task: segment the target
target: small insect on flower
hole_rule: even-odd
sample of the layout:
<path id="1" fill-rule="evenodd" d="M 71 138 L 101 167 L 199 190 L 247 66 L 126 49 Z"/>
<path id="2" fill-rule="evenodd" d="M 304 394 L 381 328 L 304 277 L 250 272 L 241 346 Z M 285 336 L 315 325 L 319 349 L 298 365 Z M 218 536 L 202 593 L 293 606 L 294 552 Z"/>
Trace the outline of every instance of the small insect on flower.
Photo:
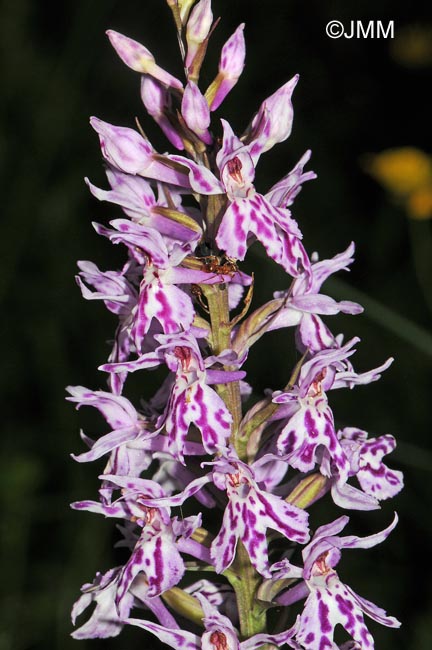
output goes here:
<path id="1" fill-rule="evenodd" d="M 206 271 L 219 275 L 230 275 L 232 278 L 238 271 L 237 263 L 234 259 L 224 256 L 225 257 L 220 257 L 213 255 L 211 255 L 204 258 L 204 267 Z"/>

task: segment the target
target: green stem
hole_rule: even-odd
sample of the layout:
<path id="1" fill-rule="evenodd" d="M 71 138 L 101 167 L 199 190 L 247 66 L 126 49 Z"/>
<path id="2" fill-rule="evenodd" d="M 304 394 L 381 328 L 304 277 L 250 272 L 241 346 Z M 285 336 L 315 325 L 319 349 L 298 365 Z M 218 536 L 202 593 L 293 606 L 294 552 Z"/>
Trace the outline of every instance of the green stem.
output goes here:
<path id="1" fill-rule="evenodd" d="M 239 541 L 238 543 L 236 557 L 234 562 L 232 568 L 236 575 L 236 578 L 230 578 L 230 582 L 235 591 L 238 607 L 240 626 L 240 633 L 242 638 L 246 639 L 256 634 L 262 633 L 266 631 L 266 610 L 256 601 L 256 592 L 261 582 L 261 578 L 250 562 L 249 556 L 243 544 Z"/>
<path id="2" fill-rule="evenodd" d="M 265 611 L 256 600 L 256 591 L 262 579 L 250 562 L 249 556 L 243 544 L 239 540 L 236 556 L 229 574 L 225 574 L 235 591 L 237 600 L 240 623 L 240 632 L 243 639 L 248 638 L 252 635 L 266 631 L 266 616 Z M 213 285 L 200 285 L 206 298 L 209 311 L 212 333 L 213 351 L 215 355 L 231 347 L 231 329 L 228 300 L 228 290 L 224 284 L 217 284 Z M 222 384 L 215 386 L 231 413 L 233 418 L 231 442 L 238 452 L 244 448 L 239 439 L 239 427 L 242 417 L 241 401 L 239 381 Z M 228 365 L 226 370 L 233 370 Z"/>
<path id="3" fill-rule="evenodd" d="M 217 284 L 213 285 L 201 285 L 201 288 L 207 300 L 209 311 L 212 331 L 213 351 L 216 355 L 231 347 L 231 328 L 229 315 L 228 296 L 228 291 L 225 284 Z M 233 420 L 231 441 L 236 448 L 236 440 L 238 433 L 239 425 L 242 418 L 241 400 L 239 382 L 235 381 L 217 385 L 216 389 L 224 401 L 232 415 Z M 225 370 L 232 370 L 232 367 L 227 366 Z"/>

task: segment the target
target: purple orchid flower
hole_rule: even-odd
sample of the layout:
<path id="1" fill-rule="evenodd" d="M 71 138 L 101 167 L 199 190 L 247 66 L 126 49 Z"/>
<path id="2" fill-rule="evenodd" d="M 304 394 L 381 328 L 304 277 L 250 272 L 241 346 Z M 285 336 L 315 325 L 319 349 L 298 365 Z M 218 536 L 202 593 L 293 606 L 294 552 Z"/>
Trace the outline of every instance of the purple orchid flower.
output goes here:
<path id="1" fill-rule="evenodd" d="M 216 238 L 216 243 L 229 257 L 242 260 L 246 254 L 248 246 L 248 239 L 251 234 L 261 242 L 272 259 L 283 266 L 288 273 L 295 277 L 310 269 L 310 262 L 300 240 L 302 236 L 297 224 L 291 217 L 289 210 L 274 206 L 262 195 L 257 193 L 253 184 L 255 173 L 254 163 L 248 148 L 234 134 L 229 124 L 223 119 L 224 133 L 222 147 L 215 158 L 220 172 L 220 181 L 208 169 L 181 156 L 171 156 L 171 159 L 189 168 L 189 180 L 193 190 L 205 195 L 226 194 L 228 201 L 228 206 L 222 218 Z"/>
<path id="2" fill-rule="evenodd" d="M 304 544 L 309 539 L 308 524 L 308 515 L 306 511 L 289 504 L 279 497 L 261 489 L 255 480 L 253 468 L 242 462 L 237 457 L 232 450 L 227 457 L 214 462 L 213 483 L 221 490 L 227 491 L 228 504 L 225 510 L 221 529 L 212 544 L 211 553 L 217 572 L 223 572 L 233 561 L 238 540 L 242 541 L 247 550 L 252 564 L 261 575 L 268 576 L 268 555 L 266 533 L 267 527 L 276 530 L 288 539 Z"/>
<path id="3" fill-rule="evenodd" d="M 127 127 L 118 127 L 102 121 L 96 117 L 92 117 L 89 121 L 99 136 L 102 153 L 107 162 L 118 169 L 126 173 L 138 175 L 186 188 L 190 186 L 186 175 L 161 162 L 159 157 L 148 141 L 141 136 L 137 131 Z"/>
<path id="4" fill-rule="evenodd" d="M 108 165 L 106 171 L 107 177 L 112 189 L 107 191 L 97 187 L 85 179 L 90 190 L 95 197 L 102 201 L 107 201 L 121 206 L 127 216 L 135 222 L 158 231 L 167 240 L 167 246 L 171 245 L 169 240 L 184 242 L 193 242 L 198 240 L 202 232 L 200 215 L 190 209 L 184 209 L 181 205 L 181 195 L 175 187 L 164 187 L 159 184 L 159 191 L 157 200 L 149 182 L 142 177 L 128 174 Z M 192 228 L 161 214 L 161 209 L 169 207 L 167 197 L 169 197 L 170 206 L 194 220 L 198 219 Z"/>
<path id="5" fill-rule="evenodd" d="M 400 623 L 393 617 L 389 616 L 379 607 L 359 596 L 349 587 L 341 582 L 334 568 L 339 561 L 342 548 L 370 548 L 384 541 L 396 525 L 398 520 L 396 513 L 393 521 L 384 531 L 363 538 L 352 536 L 341 537 L 337 535 L 348 523 L 349 517 L 343 516 L 331 523 L 318 528 L 311 542 L 302 551 L 304 566 L 303 570 L 290 564 L 286 560 L 276 564 L 272 568 L 277 571 L 273 578 L 292 577 L 302 577 L 305 582 L 278 597 L 278 602 L 285 605 L 307 595 L 307 599 L 296 630 L 296 639 L 304 650 L 314 650 L 331 649 L 335 647 L 333 639 L 334 628 L 338 624 L 342 625 L 362 650 L 374 650 L 374 641 L 364 622 L 364 614 L 381 624 L 391 627 L 399 627 Z"/>
<path id="6" fill-rule="evenodd" d="M 109 505 L 80 502 L 74 504 L 75 508 L 101 513 L 109 517 L 124 518 L 140 527 L 141 531 L 135 541 L 131 557 L 120 572 L 115 599 L 121 617 L 128 615 L 129 591 L 134 579 L 142 572 L 145 576 L 145 597 L 152 598 L 159 595 L 177 584 L 181 579 L 185 570 L 181 552 L 187 552 L 205 561 L 210 561 L 209 551 L 197 542 L 189 539 L 194 530 L 201 525 L 201 516 L 197 516 L 179 520 L 171 519 L 169 509 L 148 504 L 162 503 L 166 496 L 162 488 L 155 481 L 127 476 L 115 476 L 104 474 L 99 478 L 112 482 L 117 489 L 122 488 L 122 497 Z"/>
<path id="7" fill-rule="evenodd" d="M 278 634 L 257 634 L 241 642 L 238 638 L 238 633 L 230 619 L 223 615 L 201 594 L 197 594 L 196 597 L 201 605 L 204 615 L 203 621 L 205 630 L 201 637 L 192 632 L 180 630 L 173 630 L 161 625 L 139 619 L 127 619 L 128 623 L 134 625 L 152 633 L 169 646 L 175 649 L 182 648 L 182 650 L 256 650 L 266 643 L 273 644 L 278 647 L 282 645 L 287 644 L 294 648 L 298 647 L 292 639 L 296 630 L 292 628 Z"/>
<path id="8" fill-rule="evenodd" d="M 236 381 L 244 377 L 246 373 L 239 371 L 207 370 L 195 337 L 190 332 L 170 335 L 155 335 L 161 345 L 153 352 L 144 354 L 135 361 L 117 364 L 105 364 L 101 369 L 110 372 L 132 372 L 166 363 L 169 369 L 176 374 L 165 412 L 158 423 L 158 428 L 164 425 L 169 439 L 170 451 L 175 458 L 183 462 L 183 450 L 189 428 L 192 423 L 200 430 L 205 450 L 210 454 L 222 451 L 231 431 L 232 417 L 222 399 L 208 384 Z"/>
<path id="9" fill-rule="evenodd" d="M 72 611 L 72 622 L 75 626 L 77 617 L 81 615 L 93 602 L 96 606 L 87 622 L 71 634 L 74 639 L 103 638 L 118 636 L 125 624 L 124 618 L 129 615 L 131 608 L 138 604 L 153 612 L 160 623 L 174 629 L 179 626 L 159 597 L 148 598 L 145 596 L 146 590 L 145 584 L 139 578 L 135 580 L 124 599 L 122 608 L 124 616 L 120 616 L 115 602 L 122 568 L 116 567 L 103 574 L 97 573 L 94 582 L 85 584 L 81 589 L 82 595 L 74 605 Z"/>
<path id="10" fill-rule="evenodd" d="M 393 451 L 397 445 L 393 436 L 385 435 L 368 439 L 368 432 L 352 427 L 347 427 L 338 432 L 338 437 L 348 459 L 350 467 L 348 477 L 355 476 L 360 484 L 361 490 L 343 482 L 337 474 L 332 481 L 332 497 L 336 504 L 342 507 L 353 507 L 353 503 L 370 503 L 372 507 L 360 509 L 370 509 L 379 507 L 379 501 L 394 497 L 403 487 L 403 472 L 389 469 L 383 462 L 383 457 Z M 323 462 L 331 466 L 331 458 L 324 457 Z"/>
<path id="11" fill-rule="evenodd" d="M 268 331 L 290 326 L 298 326 L 299 337 L 304 351 L 307 347 L 312 353 L 333 346 L 334 337 L 330 335 L 319 315 L 334 315 L 340 312 L 355 315 L 363 312 L 363 308 L 357 303 L 345 300 L 338 302 L 328 296 L 320 293 L 321 286 L 329 276 L 341 270 L 348 270 L 347 266 L 353 262 L 354 245 L 352 242 L 349 247 L 342 253 L 329 260 L 323 260 L 312 264 L 310 275 L 303 274 L 302 276 L 295 278 L 289 290 L 284 292 L 275 292 L 274 299 L 283 301 L 283 306 L 268 326 Z"/>
<path id="12" fill-rule="evenodd" d="M 291 391 L 274 395 L 273 402 L 287 405 L 277 416 L 288 417 L 288 420 L 278 438 L 277 443 L 278 452 L 294 467 L 303 472 L 311 471 L 318 460 L 317 451 L 322 446 L 327 450 L 342 480 L 346 481 L 349 470 L 349 462 L 336 434 L 333 414 L 328 402 L 326 391 L 344 386 L 352 388 L 356 384 L 368 383 L 377 380 L 380 376 L 380 372 L 391 364 L 392 358 L 381 366 L 365 373 L 357 374 L 347 359 L 356 351 L 352 348 L 360 339 L 354 338 L 342 347 L 318 352 L 302 366 L 297 385 Z"/>
<path id="13" fill-rule="evenodd" d="M 151 429 L 147 420 L 137 412 L 129 400 L 124 397 L 103 391 L 92 391 L 80 386 L 70 387 L 66 388 L 71 395 L 68 400 L 77 403 L 77 408 L 84 406 L 92 406 L 98 409 L 113 429 L 110 433 L 103 436 L 91 446 L 90 451 L 72 457 L 79 462 L 86 462 L 95 460 L 124 443 L 143 438 L 153 437 L 158 432 Z"/>

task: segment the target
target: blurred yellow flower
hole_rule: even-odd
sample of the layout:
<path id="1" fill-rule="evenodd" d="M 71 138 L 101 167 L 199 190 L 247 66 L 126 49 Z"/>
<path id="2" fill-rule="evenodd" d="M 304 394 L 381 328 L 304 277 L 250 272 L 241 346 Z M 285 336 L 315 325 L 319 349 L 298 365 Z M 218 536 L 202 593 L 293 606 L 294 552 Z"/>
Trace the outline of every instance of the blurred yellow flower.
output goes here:
<path id="1" fill-rule="evenodd" d="M 426 187 L 420 188 L 410 195 L 407 202 L 407 210 L 410 217 L 419 220 L 432 218 L 432 185 Z"/>
<path id="2" fill-rule="evenodd" d="M 410 24 L 396 31 L 395 37 L 390 44 L 390 52 L 393 58 L 400 64 L 411 67 L 425 67 L 432 64 L 432 25 L 428 24 L 423 25 L 417 24 Z"/>
<path id="3" fill-rule="evenodd" d="M 369 156 L 365 162 L 366 171 L 396 198 L 402 200 L 410 217 L 416 219 L 425 219 L 432 218 L 432 158 L 421 150 L 411 147 L 401 147 L 387 150 L 375 155 Z"/>

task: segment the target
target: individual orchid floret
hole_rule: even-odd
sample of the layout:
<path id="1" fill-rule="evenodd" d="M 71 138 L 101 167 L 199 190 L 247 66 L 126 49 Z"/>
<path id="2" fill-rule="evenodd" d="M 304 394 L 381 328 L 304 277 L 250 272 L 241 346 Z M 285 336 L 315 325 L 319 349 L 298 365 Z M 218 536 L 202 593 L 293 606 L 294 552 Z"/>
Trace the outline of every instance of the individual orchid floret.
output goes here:
<path id="1" fill-rule="evenodd" d="M 326 351 L 319 356 L 320 353 L 304 364 L 299 374 L 298 385 L 288 392 L 273 395 L 273 402 L 286 405 L 284 412 L 289 417 L 277 440 L 277 447 L 279 454 L 284 456 L 292 466 L 303 472 L 311 471 L 318 460 L 317 452 L 321 446 L 328 449 L 333 461 L 341 476 L 347 478 L 348 468 L 348 461 L 338 441 L 335 429 L 333 413 L 328 403 L 326 392 L 333 384 L 336 368 L 343 369 L 343 361 L 355 351 L 351 349 L 355 339 L 345 347 L 336 351 Z"/>
<path id="2" fill-rule="evenodd" d="M 75 603 L 72 610 L 72 622 L 74 626 L 77 618 L 93 603 L 97 604 L 95 608 L 87 622 L 71 634 L 74 639 L 99 638 L 104 638 L 116 636 L 120 633 L 124 626 L 124 622 L 119 615 L 115 602 L 120 571 L 120 567 L 109 571 L 104 574 L 97 573 L 94 581 L 83 585 L 81 597 Z M 124 611 L 129 612 L 133 605 L 134 597 L 129 593 L 124 600 Z"/>
<path id="3" fill-rule="evenodd" d="M 126 622 L 150 632 L 163 642 L 176 650 L 180 649 L 189 650 L 256 650 L 265 644 L 273 644 L 278 647 L 287 644 L 294 648 L 298 648 L 293 640 L 295 629 L 291 628 L 278 634 L 256 634 L 240 643 L 237 631 L 229 618 L 221 614 L 203 595 L 197 594 L 197 597 L 204 613 L 203 622 L 205 629 L 201 637 L 194 633 L 177 629 L 172 629 L 152 622 L 129 618 Z"/>
<path id="4" fill-rule="evenodd" d="M 77 408 L 84 406 L 93 406 L 101 413 L 112 428 L 111 432 L 103 436 L 91 446 L 91 451 L 72 457 L 79 462 L 86 462 L 95 460 L 126 442 L 142 438 L 153 437 L 156 433 L 149 428 L 149 424 L 145 418 L 138 413 L 127 398 L 104 391 L 92 391 L 80 386 L 66 388 L 71 396 L 68 400 L 77 403 Z"/>
<path id="5" fill-rule="evenodd" d="M 301 190 L 303 183 L 318 178 L 314 171 L 303 172 L 304 167 L 311 157 L 311 151 L 308 150 L 289 173 L 279 181 L 266 193 L 265 197 L 270 203 L 276 207 L 285 208 L 290 206 Z"/>
<path id="6" fill-rule="evenodd" d="M 208 130 L 210 123 L 210 114 L 207 102 L 199 90 L 198 86 L 193 82 L 189 81 L 185 89 L 182 99 L 181 109 L 182 115 L 189 129 L 195 134 L 204 142 L 207 144 L 212 144 L 212 137 Z"/>
<path id="7" fill-rule="evenodd" d="M 252 468 L 238 459 L 232 450 L 228 457 L 214 462 L 213 483 L 221 490 L 227 491 L 228 504 L 225 510 L 221 529 L 212 544 L 211 553 L 217 572 L 223 572 L 233 561 L 238 541 L 241 540 L 247 550 L 252 564 L 261 575 L 269 576 L 266 532 L 267 528 L 276 530 L 289 540 L 304 544 L 309 539 L 308 522 L 308 515 L 306 511 L 289 504 L 281 498 L 261 489 L 256 482 Z"/>
<path id="8" fill-rule="evenodd" d="M 126 275 L 131 266 L 129 262 L 123 267 L 122 271 L 108 271 L 102 272 L 93 262 L 87 261 L 79 261 L 77 264 L 81 272 L 76 277 L 77 283 L 81 290 L 83 297 L 88 300 L 103 300 L 106 307 L 111 312 L 122 316 L 129 313 L 136 304 L 138 296 L 136 289 L 127 278 Z M 97 290 L 92 292 L 86 285 L 92 286 Z"/>
<path id="9" fill-rule="evenodd" d="M 397 445 L 393 436 L 385 435 L 368 439 L 368 432 L 352 427 L 347 427 L 338 432 L 339 441 L 344 449 L 350 465 L 349 476 L 355 476 L 364 492 L 379 501 L 394 497 L 403 487 L 403 474 L 399 471 L 390 469 L 383 463 L 383 457 L 393 451 Z M 341 487 L 336 482 L 337 489 L 341 492 Z"/>
<path id="10" fill-rule="evenodd" d="M 292 130 L 293 116 L 293 108 L 291 98 L 295 87 L 299 79 L 299 75 L 295 75 L 292 79 L 285 84 L 263 102 L 247 130 L 244 139 L 245 143 L 250 144 L 249 151 L 255 163 L 261 154 L 269 150 L 276 144 L 285 141 L 290 135 Z"/>
<path id="11" fill-rule="evenodd" d="M 107 237 L 114 243 L 122 243 L 128 246 L 132 254 L 143 267 L 140 289 L 136 307 L 131 316 L 133 322 L 131 335 L 136 347 L 140 351 L 143 338 L 147 334 L 154 318 L 158 321 L 166 334 L 189 330 L 195 316 L 195 312 L 191 297 L 184 291 L 175 285 L 180 284 L 214 284 L 236 280 L 243 282 L 248 281 L 237 273 L 218 275 L 205 270 L 185 268 L 179 265 L 191 251 L 191 247 L 197 236 L 186 244 L 172 243 L 169 250 L 166 242 L 156 230 L 122 219 L 118 219 L 111 222 L 115 230 L 110 230 L 98 224 L 94 225 L 98 233 Z"/>
<path id="12" fill-rule="evenodd" d="M 195 337 L 190 333 L 155 336 L 161 345 L 153 352 L 144 354 L 135 361 L 131 361 L 124 364 L 105 364 L 101 369 L 110 372 L 132 372 L 145 368 L 156 367 L 164 362 L 175 375 L 175 381 L 172 387 L 165 413 L 158 422 L 158 426 L 164 425 L 169 439 L 169 451 L 173 456 L 182 462 L 186 438 L 190 425 L 193 423 L 201 433 L 205 451 L 210 454 L 222 451 L 231 432 L 232 416 L 221 397 L 207 384 L 212 383 L 223 383 L 242 379 L 246 374 L 241 371 L 206 370 L 204 362 Z"/>
<path id="13" fill-rule="evenodd" d="M 122 567 L 117 567 L 102 574 L 98 572 L 93 582 L 85 584 L 81 589 L 82 595 L 74 605 L 72 611 L 72 622 L 75 626 L 77 618 L 89 607 L 95 602 L 96 606 L 87 622 L 71 634 L 74 639 L 103 638 L 118 636 L 125 624 L 124 617 L 120 617 L 116 603 L 116 598 Z M 151 611 L 162 624 L 174 629 L 179 626 L 159 597 L 146 598 L 146 584 L 138 578 L 133 584 L 123 602 L 123 613 L 127 616 L 133 606 L 143 607 Z"/>
<path id="14" fill-rule="evenodd" d="M 149 75 L 143 75 L 141 79 L 141 97 L 144 105 L 148 113 L 155 121 L 168 139 L 177 149 L 182 150 L 184 149 L 183 141 L 178 130 L 173 124 L 173 119 L 169 120 L 169 116 L 173 116 L 171 95 L 164 85 Z"/>
<path id="15" fill-rule="evenodd" d="M 359 646 L 361 650 L 374 650 L 374 641 L 364 622 L 364 614 L 381 624 L 390 627 L 399 627 L 400 623 L 393 617 L 387 615 L 384 610 L 359 596 L 349 587 L 341 582 L 334 568 L 339 561 L 342 548 L 370 548 L 384 541 L 397 524 L 396 514 L 393 521 L 384 531 L 364 538 L 353 536 L 339 537 L 338 533 L 345 527 L 350 519 L 344 515 L 330 524 L 318 528 L 310 544 L 303 549 L 304 570 L 289 565 L 285 574 L 289 577 L 303 577 L 309 593 L 297 627 L 296 639 L 304 650 L 318 650 L 335 647 L 333 637 L 335 625 L 341 624 Z M 293 601 L 289 590 L 277 599 L 283 605 Z M 282 571 L 276 576 L 283 577 L 283 562 L 278 564 Z"/>
<path id="16" fill-rule="evenodd" d="M 200 558 L 209 561 L 208 549 L 189 539 L 195 529 L 201 525 L 201 516 L 193 517 L 180 520 L 171 519 L 169 509 L 165 507 L 146 506 L 147 501 L 164 497 L 163 489 L 153 481 L 144 479 L 103 474 L 102 479 L 113 482 L 116 487 L 122 489 L 122 497 L 110 505 L 89 504 L 85 509 L 79 504 L 74 504 L 76 508 L 102 512 L 105 516 L 126 518 L 141 528 L 138 538 L 132 536 L 133 546 L 131 557 L 120 572 L 116 596 L 116 603 L 121 616 L 127 616 L 127 610 L 130 587 L 139 574 L 145 575 L 145 598 L 152 598 L 175 586 L 181 579 L 185 570 L 184 564 L 180 551 L 185 550 L 191 554 L 197 553 Z M 182 547 L 182 541 L 187 542 Z"/>
<path id="17" fill-rule="evenodd" d="M 247 147 L 236 137 L 228 123 L 222 119 L 224 130 L 222 147 L 216 158 L 221 180 L 217 179 L 212 172 L 205 167 L 180 156 L 171 156 L 171 159 L 190 169 L 189 180 L 194 191 L 206 195 L 226 193 L 228 205 L 218 229 L 216 243 L 230 258 L 243 260 L 249 245 L 254 237 L 262 243 L 270 257 L 283 266 L 294 278 L 310 268 L 310 262 L 301 242 L 302 234 L 296 222 L 292 219 L 288 210 L 274 207 L 261 194 L 257 193 L 254 186 L 255 168 Z"/>
<path id="18" fill-rule="evenodd" d="M 282 327 L 298 326 L 298 337 L 302 345 L 302 353 L 305 349 L 314 352 L 334 346 L 334 337 L 329 333 L 320 316 L 325 315 L 334 315 L 340 312 L 353 315 L 360 314 L 363 310 L 362 306 L 355 302 L 344 300 L 338 302 L 329 296 L 320 293 L 321 286 L 329 276 L 341 270 L 347 270 L 353 259 L 354 245 L 352 242 L 347 250 L 331 259 L 314 262 L 311 266 L 311 275 L 304 274 L 296 278 L 291 285 L 290 289 L 284 292 L 276 292 L 274 296 L 276 301 L 280 301 L 280 308 L 267 327 L 267 331 L 278 329 Z"/>
<path id="19" fill-rule="evenodd" d="M 351 244 L 344 253 L 338 255 L 331 259 L 312 263 L 310 273 L 304 273 L 293 280 L 288 290 L 275 292 L 273 300 L 261 306 L 247 318 L 236 332 L 233 339 L 233 347 L 239 354 L 243 353 L 266 332 L 287 327 L 297 327 L 297 342 L 300 350 L 303 354 L 307 349 L 310 353 L 341 346 L 324 323 L 319 315 L 333 315 L 339 313 L 360 314 L 364 309 L 357 303 L 344 300 L 339 302 L 328 296 L 320 293 L 321 286 L 328 276 L 342 269 L 346 270 L 352 259 L 355 244 Z"/>
<path id="20" fill-rule="evenodd" d="M 142 177 L 123 172 L 109 165 L 106 171 L 107 177 L 112 189 L 108 190 L 103 190 L 92 184 L 89 180 L 85 179 L 92 194 L 101 201 L 106 201 L 121 206 L 127 216 L 135 222 L 158 231 L 164 238 L 184 242 L 190 242 L 197 241 L 202 233 L 202 229 L 199 222 L 195 219 L 196 215 L 191 216 L 191 211 L 181 208 L 181 197 L 173 187 L 160 187 L 157 199 L 149 182 Z"/>
<path id="21" fill-rule="evenodd" d="M 220 57 L 218 74 L 207 90 L 205 94 L 210 110 L 213 111 L 217 109 L 231 90 L 236 84 L 244 68 L 245 56 L 245 44 L 243 32 L 245 24 L 241 24 L 223 46 Z"/>
<path id="22" fill-rule="evenodd" d="M 238 609 L 234 591 L 230 585 L 221 583 L 213 582 L 206 579 L 202 579 L 184 588 L 187 593 L 196 596 L 200 594 L 212 605 L 218 609 L 220 613 L 230 618 L 231 622 L 237 623 L 238 615 Z"/>
<path id="23" fill-rule="evenodd" d="M 381 370 L 389 366 L 390 360 L 378 368 L 361 374 L 355 372 L 347 359 L 356 351 L 352 348 L 359 339 L 354 338 L 342 347 L 319 352 L 302 366 L 296 386 L 289 392 L 275 394 L 272 401 L 278 404 L 286 404 L 285 410 L 282 408 L 283 417 L 288 417 L 288 421 L 279 436 L 277 442 L 278 453 L 286 458 L 292 466 L 303 472 L 311 471 L 318 460 L 317 453 L 322 445 L 327 450 L 344 483 L 348 477 L 349 463 L 335 431 L 334 418 L 326 394 L 328 390 L 343 387 L 352 387 L 357 384 L 368 383 L 377 379 Z"/>
<path id="24" fill-rule="evenodd" d="M 150 598 L 157 596 L 179 583 L 185 571 L 184 563 L 176 543 L 176 536 L 169 515 L 162 510 L 148 508 L 144 508 L 144 526 L 130 558 L 121 571 L 116 599 L 116 603 L 122 616 L 127 616 L 127 603 L 128 593 L 133 581 L 138 574 L 143 573 L 147 584 L 146 596 Z"/>
<path id="25" fill-rule="evenodd" d="M 109 311 L 118 315 L 119 323 L 115 333 L 113 347 L 108 360 L 114 362 L 124 361 L 128 359 L 131 351 L 131 344 L 129 332 L 132 321 L 132 315 L 136 307 L 138 299 L 138 292 L 128 277 L 134 275 L 136 271 L 135 261 L 131 259 L 126 263 L 121 271 L 100 271 L 94 263 L 87 261 L 77 262 L 80 272 L 76 279 L 84 298 L 88 300 L 102 300 Z M 122 391 L 125 376 L 111 374 L 110 386 L 113 393 L 120 395 Z M 93 286 L 96 290 L 92 292 L 87 285 Z"/>
<path id="26" fill-rule="evenodd" d="M 143 74 L 150 75 L 166 86 L 176 89 L 181 91 L 183 86 L 181 82 L 156 64 L 153 55 L 142 45 L 136 41 L 117 32 L 109 29 L 106 33 L 109 38 L 112 45 L 123 62 L 132 69 Z"/>
<path id="27" fill-rule="evenodd" d="M 213 15 L 211 7 L 211 0 L 199 0 L 191 12 L 186 27 L 186 31 L 187 53 L 185 61 L 186 68 L 190 68 L 202 44 L 205 41 L 209 34 L 213 19 Z"/>
<path id="28" fill-rule="evenodd" d="M 127 127 L 116 127 L 93 116 L 89 121 L 99 136 L 102 153 L 107 162 L 124 172 L 135 174 L 184 187 L 190 187 L 186 175 L 162 163 L 148 141 L 136 131 Z"/>

